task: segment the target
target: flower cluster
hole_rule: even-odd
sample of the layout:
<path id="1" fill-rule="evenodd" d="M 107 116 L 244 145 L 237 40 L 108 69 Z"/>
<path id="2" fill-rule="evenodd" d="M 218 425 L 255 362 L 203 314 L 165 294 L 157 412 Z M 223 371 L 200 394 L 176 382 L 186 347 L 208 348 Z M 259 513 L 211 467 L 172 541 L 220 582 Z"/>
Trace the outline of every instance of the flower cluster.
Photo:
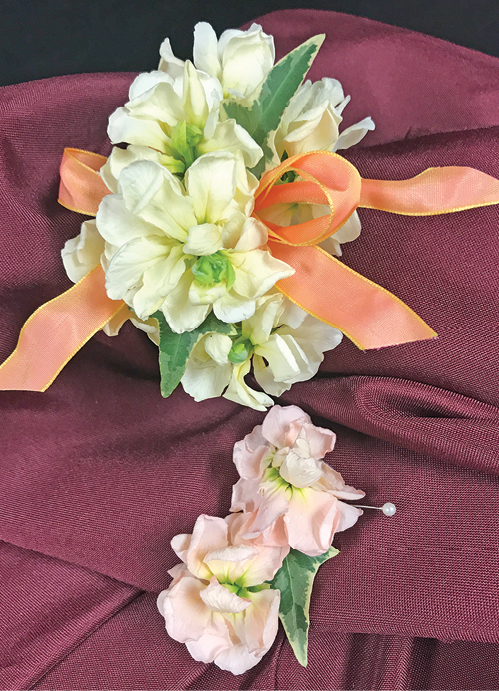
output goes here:
<path id="1" fill-rule="evenodd" d="M 158 609 L 164 617 L 169 636 L 186 644 L 191 655 L 198 661 L 213 662 L 221 668 L 238 675 L 256 665 L 271 646 L 277 633 L 281 592 L 271 583 L 291 548 L 311 557 L 323 554 L 330 548 L 335 533 L 352 527 L 363 511 L 340 500 L 360 499 L 365 493 L 345 485 L 341 475 L 330 468 L 322 459 L 334 447 L 335 435 L 329 430 L 314 426 L 309 416 L 299 408 L 274 406 L 261 425 L 234 446 L 234 462 L 241 478 L 233 487 L 231 514 L 223 519 L 202 514 L 197 520 L 192 534 L 177 535 L 170 544 L 182 562 L 169 571 L 174 581 L 158 596 Z"/>
<path id="2" fill-rule="evenodd" d="M 318 150 L 335 151 L 356 144 L 374 125 L 369 117 L 339 133 L 343 110 L 348 102 L 338 81 L 329 78 L 313 83 L 302 80 L 314 55 L 297 75 L 290 97 L 280 104 L 271 104 L 265 112 L 269 123 L 277 112 L 277 124 L 262 136 L 247 121 L 249 113 L 264 109 L 263 94 L 280 63 L 275 65 L 274 40 L 255 23 L 246 31 L 226 30 L 218 40 L 209 23 L 195 25 L 193 62 L 176 59 L 167 38 L 161 46 L 159 69 L 139 75 L 130 86 L 129 101 L 110 116 L 108 131 L 111 142 L 116 145 L 99 174 L 111 193 L 103 198 L 95 220 L 84 222 L 79 236 L 68 241 L 61 254 L 68 277 L 75 283 L 100 263 L 105 272 L 107 295 L 114 300 L 124 300 L 131 310 L 105 329 L 113 336 L 128 317 L 163 349 L 159 315 L 166 321 L 170 333 L 181 335 L 200 331 L 183 363 L 176 363 L 184 389 L 198 401 L 221 395 L 261 411 L 274 403 L 272 399 L 295 383 L 313 377 L 327 351 L 339 344 L 342 333 L 298 308 L 279 291 L 279 282 L 294 274 L 294 268 L 272 255 L 268 248 L 269 224 L 292 225 L 328 214 L 329 207 L 311 203 L 276 204 L 254 217 L 255 194 L 261 175 L 292 155 Z M 355 211 L 338 231 L 321 245 L 332 254 L 341 255 L 341 244 L 357 238 L 361 227 Z M 251 389 L 244 378 L 252 370 L 263 392 Z M 320 42 L 303 44 L 315 54 Z M 294 182 L 284 176 L 282 185 Z"/>

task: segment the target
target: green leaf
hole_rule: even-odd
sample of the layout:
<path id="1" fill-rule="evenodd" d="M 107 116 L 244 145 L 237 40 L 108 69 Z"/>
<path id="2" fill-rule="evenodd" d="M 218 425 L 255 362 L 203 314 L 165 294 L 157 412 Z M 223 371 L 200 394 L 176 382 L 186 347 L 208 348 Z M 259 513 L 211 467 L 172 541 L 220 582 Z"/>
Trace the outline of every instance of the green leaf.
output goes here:
<path id="1" fill-rule="evenodd" d="M 304 79 L 325 37 L 324 33 L 310 39 L 295 49 L 283 58 L 274 66 L 265 79 L 257 96 L 251 105 L 247 106 L 231 101 L 224 101 L 224 109 L 228 118 L 234 118 L 240 125 L 246 129 L 253 138 L 262 148 L 264 156 L 252 171 L 257 176 L 261 175 L 265 166 L 265 161 L 272 157 L 272 152 L 267 143 L 270 134 L 277 129 L 284 111 Z"/>
<path id="2" fill-rule="evenodd" d="M 159 350 L 159 362 L 161 378 L 161 395 L 166 398 L 171 395 L 179 383 L 185 371 L 187 362 L 194 347 L 200 337 L 207 333 L 214 332 L 234 336 L 236 332 L 233 325 L 222 322 L 211 312 L 200 326 L 191 331 L 178 334 L 172 331 L 162 312 L 158 311 L 151 316 L 158 320 L 160 337 Z"/>
<path id="3" fill-rule="evenodd" d="M 313 584 L 318 568 L 326 561 L 340 553 L 336 548 L 331 547 L 326 553 L 315 557 L 310 557 L 292 548 L 271 583 L 271 588 L 280 590 L 281 596 L 279 615 L 289 641 L 299 663 L 303 666 L 307 667 L 307 657 L 309 618 L 309 607 Z"/>

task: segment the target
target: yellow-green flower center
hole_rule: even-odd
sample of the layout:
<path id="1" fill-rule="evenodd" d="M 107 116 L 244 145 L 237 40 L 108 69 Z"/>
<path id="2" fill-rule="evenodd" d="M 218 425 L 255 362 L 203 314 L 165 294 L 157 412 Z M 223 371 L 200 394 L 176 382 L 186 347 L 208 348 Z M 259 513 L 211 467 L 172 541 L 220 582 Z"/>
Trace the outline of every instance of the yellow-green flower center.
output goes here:
<path id="1" fill-rule="evenodd" d="M 192 271 L 198 282 L 204 286 L 209 287 L 225 282 L 229 291 L 235 281 L 235 272 L 231 263 L 227 257 L 219 251 L 213 254 L 199 257 L 192 267 Z"/>

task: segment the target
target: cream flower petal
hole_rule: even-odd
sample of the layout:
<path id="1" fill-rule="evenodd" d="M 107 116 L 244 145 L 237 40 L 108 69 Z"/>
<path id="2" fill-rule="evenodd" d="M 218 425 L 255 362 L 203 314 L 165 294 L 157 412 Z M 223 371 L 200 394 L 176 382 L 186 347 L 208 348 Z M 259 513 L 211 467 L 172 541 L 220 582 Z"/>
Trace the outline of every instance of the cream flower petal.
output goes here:
<path id="1" fill-rule="evenodd" d="M 200 76 L 192 63 L 188 60 L 185 64 L 185 68 L 183 84 L 183 107 L 188 117 L 186 119 L 192 124 L 200 128 L 204 127 L 210 110 L 207 102 L 206 95 Z"/>
<path id="2" fill-rule="evenodd" d="M 162 43 L 160 47 L 160 54 L 161 58 L 158 70 L 165 72 L 173 78 L 177 78 L 184 75 L 184 70 L 185 62 L 175 57 L 172 50 L 169 38 L 166 38 Z"/>
<path id="3" fill-rule="evenodd" d="M 341 243 L 351 242 L 359 237 L 361 230 L 361 225 L 359 216 L 356 210 L 354 211 L 347 221 L 334 233 L 334 237 Z"/>
<path id="4" fill-rule="evenodd" d="M 186 331 L 191 331 L 201 325 L 211 309 L 211 305 L 193 305 L 189 298 L 189 291 L 193 278 L 191 271 L 186 271 L 178 283 L 176 287 L 166 298 L 161 308 L 166 319 L 171 329 L 177 333 L 182 333 Z"/>
<path id="5" fill-rule="evenodd" d="M 230 337 L 226 335 L 217 333 L 209 334 L 204 338 L 203 345 L 207 355 L 215 361 L 219 365 L 224 365 L 228 363 L 228 358 L 232 345 L 232 341 Z"/>
<path id="6" fill-rule="evenodd" d="M 157 236 L 151 236 L 132 240 L 122 247 L 113 257 L 106 273 L 106 289 L 111 299 L 124 299 L 127 291 L 135 286 L 140 280 L 146 270 L 158 262 L 166 260 L 170 252 L 171 244 L 167 239 Z"/>
<path id="7" fill-rule="evenodd" d="M 110 117 L 107 132 L 112 144 L 117 144 L 123 142 L 150 147 L 169 154 L 171 149 L 169 139 L 162 129 L 159 123 L 152 120 L 141 119 L 134 117 L 126 107 L 119 107 Z"/>
<path id="8" fill-rule="evenodd" d="M 234 248 L 235 252 L 246 252 L 263 247 L 267 243 L 268 237 L 268 232 L 264 224 L 254 218 L 247 218 L 242 228 L 240 236 Z"/>
<path id="9" fill-rule="evenodd" d="M 258 300 L 258 308 L 253 316 L 246 320 L 242 325 L 242 335 L 251 340 L 253 344 L 265 344 L 268 340 L 271 334 L 273 328 L 277 326 L 278 321 L 282 308 L 284 298 L 282 294 L 278 293 L 268 294 Z"/>
<path id="10" fill-rule="evenodd" d="M 255 311 L 255 300 L 247 300 L 237 297 L 232 290 L 231 292 L 227 293 L 213 304 L 213 310 L 216 317 L 226 323 L 238 323 L 252 316 Z"/>
<path id="11" fill-rule="evenodd" d="M 122 309 L 101 329 L 107 336 L 112 337 L 117 336 L 121 328 L 130 318 L 131 322 L 133 319 L 133 313 L 128 310 Z"/>
<path id="12" fill-rule="evenodd" d="M 193 59 L 197 69 L 201 70 L 220 79 L 221 77 L 221 64 L 218 55 L 218 43 L 216 33 L 210 24 L 206 22 L 199 22 L 195 25 L 194 32 Z"/>
<path id="13" fill-rule="evenodd" d="M 162 71 L 158 70 L 139 74 L 131 84 L 129 92 L 129 100 L 132 101 L 140 97 L 146 92 L 155 87 L 159 82 L 166 82 L 173 86 L 173 78 Z"/>
<path id="14" fill-rule="evenodd" d="M 274 64 L 275 56 L 273 37 L 264 33 L 259 25 L 253 23 L 247 31 L 235 30 L 228 30 L 223 32 L 217 44 L 216 35 L 210 25 L 203 22 L 196 25 L 194 36 L 194 60 L 197 68 L 219 79 L 222 84 L 225 96 L 243 98 L 252 94 L 266 76 Z M 162 69 L 167 69 L 170 73 L 171 49 L 169 44 L 161 50 L 164 61 L 161 65 Z"/>
<path id="15" fill-rule="evenodd" d="M 155 345 L 159 347 L 160 340 L 159 335 L 159 325 L 157 319 L 151 318 L 147 320 L 140 320 L 136 318 L 133 314 L 130 318 L 130 320 L 135 327 L 145 332 L 149 338 Z"/>
<path id="16" fill-rule="evenodd" d="M 266 411 L 266 407 L 273 405 L 272 399 L 262 392 L 258 392 L 250 389 L 243 379 L 249 373 L 250 367 L 249 360 L 241 365 L 234 367 L 231 379 L 229 386 L 224 394 L 224 397 L 237 403 L 241 403 L 256 410 Z"/>
<path id="17" fill-rule="evenodd" d="M 308 313 L 286 298 L 283 303 L 283 310 L 280 319 L 281 323 L 290 327 L 293 329 L 297 329 L 304 321 L 308 317 Z"/>
<path id="18" fill-rule="evenodd" d="M 334 148 L 335 151 L 349 148 L 357 144 L 364 138 L 368 131 L 371 131 L 375 129 L 375 125 L 370 116 L 342 131 L 339 136 Z"/>
<path id="19" fill-rule="evenodd" d="M 236 277 L 233 289 L 238 294 L 248 299 L 254 299 L 263 295 L 271 289 L 277 281 L 287 277 L 294 273 L 294 269 L 285 263 L 275 258 L 267 250 L 252 250 L 254 251 L 243 253 L 232 251 L 230 257 L 231 262 L 236 269 Z"/>
<path id="20" fill-rule="evenodd" d="M 361 225 L 358 213 L 355 211 L 344 224 L 336 232 L 321 243 L 320 246 L 333 256 L 342 256 L 341 244 L 344 243 L 353 241 L 359 237 L 361 230 Z"/>
<path id="21" fill-rule="evenodd" d="M 255 349 L 255 353 L 261 357 L 265 358 L 268 362 L 276 381 L 288 381 L 300 373 L 300 368 L 295 359 L 291 350 L 284 339 L 277 333 L 273 333 L 265 344 L 258 345 Z"/>
<path id="22" fill-rule="evenodd" d="M 194 280 L 191 284 L 189 289 L 188 296 L 191 304 L 195 306 L 200 305 L 207 305 L 220 304 L 225 296 L 227 291 L 226 285 L 224 282 L 210 286 L 203 285 Z M 235 321 L 230 318 L 229 323 Z"/>
<path id="23" fill-rule="evenodd" d="M 145 126 L 149 126 L 151 122 L 156 122 L 166 134 L 169 134 L 168 129 L 174 126 L 180 121 L 186 119 L 186 115 L 182 97 L 177 91 L 177 83 L 170 81 L 157 83 L 155 87 L 144 93 L 132 101 L 128 102 L 125 107 L 130 113 L 134 117 L 142 121 Z M 170 146 L 167 138 L 166 142 L 167 154 Z M 132 141 L 129 143 L 141 143 Z"/>
<path id="24" fill-rule="evenodd" d="M 126 207 L 121 194 L 112 194 L 104 197 L 99 206 L 96 217 L 96 223 L 99 233 L 109 244 L 119 248 L 132 240 L 160 234 L 162 232 L 157 227 L 150 224 L 132 214 Z"/>
<path id="25" fill-rule="evenodd" d="M 284 150 L 290 155 L 316 150 L 331 150 L 338 137 L 338 127 L 342 119 L 341 113 L 349 99 L 345 99 L 341 85 L 337 80 L 326 78 L 314 83 L 307 81 L 300 87 L 285 110 L 275 137 L 274 144 L 278 157 L 282 156 Z"/>
<path id="26" fill-rule="evenodd" d="M 237 178 L 236 159 L 233 155 L 222 151 L 218 151 L 211 154 L 204 155 L 197 159 L 187 171 L 185 178 L 185 185 L 192 200 L 193 209 L 198 223 L 215 223 L 223 218 L 227 208 L 234 198 Z"/>
<path id="27" fill-rule="evenodd" d="M 209 609 L 216 612 L 222 612 L 235 614 L 239 614 L 252 605 L 251 600 L 241 598 L 218 583 L 217 579 L 212 579 L 208 587 L 200 591 L 200 597 Z"/>
<path id="28" fill-rule="evenodd" d="M 132 163 L 123 170 L 119 179 L 119 187 L 127 208 L 135 215 L 163 230 L 163 232 L 173 238 L 183 241 L 187 240 L 188 228 L 198 224 L 193 210 L 193 201 L 188 197 L 184 196 L 178 179 L 166 169 L 156 162 L 143 160 Z"/>
<path id="29" fill-rule="evenodd" d="M 175 288 L 179 281 L 185 270 L 185 257 L 180 246 L 170 248 L 169 254 L 165 259 L 151 266 L 144 271 L 142 279 L 142 286 L 135 294 L 133 298 L 133 308 L 139 318 L 146 319 L 160 308 L 166 296 Z"/>
<path id="30" fill-rule="evenodd" d="M 114 147 L 104 166 L 100 169 L 99 174 L 108 188 L 114 193 L 118 193 L 118 179 L 122 170 L 133 162 L 139 160 L 152 160 L 162 164 L 165 160 L 165 155 L 160 152 L 145 146 L 130 145 L 125 149 Z"/>
<path id="31" fill-rule="evenodd" d="M 263 151 L 246 130 L 232 119 L 229 119 L 222 122 L 217 123 L 211 136 L 200 144 L 199 149 L 202 153 L 207 153 L 219 150 L 223 150 L 235 154 L 239 152 L 242 154 L 245 166 L 251 168 L 256 165 L 263 155 Z"/>
<path id="32" fill-rule="evenodd" d="M 232 372 L 232 366 L 229 364 L 220 366 L 210 359 L 203 361 L 196 361 L 191 357 L 187 364 L 185 372 L 181 380 L 182 387 L 196 402 L 219 397 L 222 395 L 230 380 Z"/>
<path id="33" fill-rule="evenodd" d="M 225 31 L 220 38 L 219 45 L 219 50 L 222 56 L 223 75 L 222 79 L 224 91 L 228 91 L 244 98 L 249 97 L 256 89 L 267 75 L 273 66 L 275 57 L 273 38 L 264 33 L 259 25 L 253 23 L 248 31 L 238 33 L 234 30 Z"/>
<path id="34" fill-rule="evenodd" d="M 187 241 L 183 248 L 184 253 L 198 256 L 211 255 L 223 247 L 222 235 L 220 227 L 212 223 L 202 223 L 204 224 L 192 226 L 189 230 Z"/>
<path id="35" fill-rule="evenodd" d="M 262 356 L 255 354 L 253 358 L 254 377 L 263 390 L 269 394 L 277 397 L 291 388 L 291 383 L 282 381 L 278 382 L 275 378 L 271 368 L 266 363 Z"/>
<path id="36" fill-rule="evenodd" d="M 73 283 L 77 283 L 90 271 L 99 265 L 101 255 L 104 250 L 104 241 L 97 229 L 95 220 L 83 222 L 80 234 L 76 237 L 71 239 L 66 242 L 61 252 L 62 259 L 64 267 L 68 276 Z"/>
<path id="37" fill-rule="evenodd" d="M 319 365 L 323 359 L 323 353 L 338 346 L 342 339 L 342 334 L 339 330 L 332 327 L 309 315 L 306 318 L 297 329 L 292 330 L 288 327 L 284 326 L 279 331 L 283 336 L 290 334 L 306 355 L 312 368 L 314 375 L 317 370 Z"/>
<path id="38" fill-rule="evenodd" d="M 338 122 L 341 118 L 336 118 L 332 113 L 326 110 L 322 114 L 317 123 L 311 122 L 307 123 L 307 128 L 303 127 L 289 135 L 284 140 L 284 147 L 290 156 L 311 151 L 320 150 L 329 150 L 331 143 L 337 140 L 338 136 Z"/>
<path id="39" fill-rule="evenodd" d="M 232 364 L 228 362 L 227 356 L 232 346 L 232 341 L 228 336 L 220 334 L 209 334 L 196 345 L 187 363 L 186 369 L 181 381 L 184 390 L 197 401 L 221 396 L 230 381 L 232 370 Z"/>

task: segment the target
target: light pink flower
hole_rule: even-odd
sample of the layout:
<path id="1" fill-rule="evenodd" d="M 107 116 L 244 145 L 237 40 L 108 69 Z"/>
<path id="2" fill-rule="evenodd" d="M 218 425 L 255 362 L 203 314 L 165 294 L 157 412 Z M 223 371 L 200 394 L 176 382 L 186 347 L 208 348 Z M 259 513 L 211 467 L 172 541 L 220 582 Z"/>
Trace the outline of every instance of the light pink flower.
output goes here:
<path id="1" fill-rule="evenodd" d="M 333 449 L 336 437 L 333 432 L 313 425 L 309 416 L 297 406 L 282 407 L 274 406 L 266 416 L 262 424 L 234 446 L 234 461 L 241 478 L 233 487 L 231 512 L 243 511 L 252 514 L 251 519 L 245 519 L 248 529 L 243 539 L 254 539 L 260 534 L 283 529 L 278 524 L 284 524 L 290 546 L 310 556 L 322 554 L 330 548 L 335 533 L 353 526 L 363 511 L 345 503 L 339 499 L 354 500 L 364 497 L 365 493 L 345 484 L 341 475 L 328 466 L 322 459 L 326 453 Z"/>
<path id="2" fill-rule="evenodd" d="M 167 631 L 172 638 L 186 644 L 191 655 L 198 661 L 213 662 L 222 669 L 239 675 L 257 664 L 271 646 L 277 633 L 280 592 L 272 589 L 264 582 L 272 579 L 289 550 L 284 536 L 277 527 L 269 531 L 269 545 L 260 537 L 254 540 L 244 538 L 249 517 L 239 514 L 234 514 L 224 519 L 202 515 L 197 520 L 192 534 L 177 535 L 172 541 L 172 547 L 183 563 L 176 566 L 169 572 L 174 579 L 170 587 L 158 596 L 158 607 L 165 620 Z"/>

